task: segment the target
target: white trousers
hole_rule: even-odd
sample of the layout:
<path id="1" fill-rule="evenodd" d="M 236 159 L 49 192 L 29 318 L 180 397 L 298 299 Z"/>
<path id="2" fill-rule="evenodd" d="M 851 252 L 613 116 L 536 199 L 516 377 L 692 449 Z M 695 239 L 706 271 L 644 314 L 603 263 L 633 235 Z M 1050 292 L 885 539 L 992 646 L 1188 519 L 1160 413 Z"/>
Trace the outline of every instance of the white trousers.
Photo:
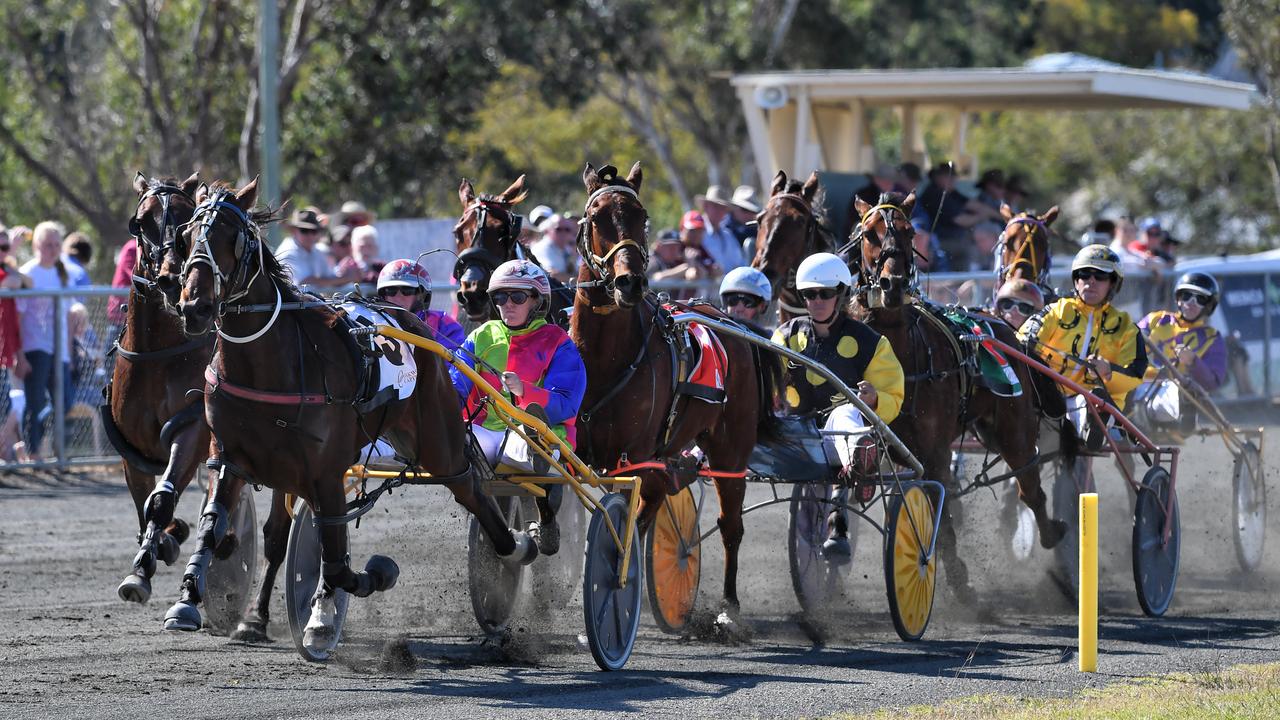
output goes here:
<path id="1" fill-rule="evenodd" d="M 824 447 L 829 458 L 833 456 L 838 457 L 841 468 L 851 464 L 856 446 L 859 439 L 870 432 L 870 428 L 859 410 L 850 404 L 845 404 L 837 407 L 830 413 L 823 427 Z"/>
<path id="2" fill-rule="evenodd" d="M 494 467 L 504 465 L 518 471 L 529 472 L 533 470 L 532 458 L 537 457 L 537 453 L 533 451 L 522 437 L 507 430 L 500 431 L 489 429 L 478 423 L 472 425 L 472 430 L 488 462 Z M 559 451 L 553 448 L 552 456 L 559 459 Z"/>

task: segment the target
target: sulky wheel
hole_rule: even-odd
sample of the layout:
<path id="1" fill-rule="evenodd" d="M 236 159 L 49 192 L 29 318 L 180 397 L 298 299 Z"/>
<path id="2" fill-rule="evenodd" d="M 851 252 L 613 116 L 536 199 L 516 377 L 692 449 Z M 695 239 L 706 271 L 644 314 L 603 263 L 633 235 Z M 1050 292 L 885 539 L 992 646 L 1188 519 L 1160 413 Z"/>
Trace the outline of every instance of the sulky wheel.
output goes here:
<path id="1" fill-rule="evenodd" d="M 585 565 L 583 581 L 583 605 L 587 639 L 594 659 L 602 670 L 619 670 L 625 665 L 632 651 L 638 629 L 642 594 L 639 542 L 632 542 L 625 587 L 619 587 L 622 555 L 608 528 L 606 515 L 624 542 L 629 510 L 626 498 L 617 493 L 608 493 L 601 498 L 601 508 L 593 513 L 587 532 Z"/>
<path id="2" fill-rule="evenodd" d="M 475 618 L 483 631 L 487 633 L 497 633 L 505 630 L 518 604 L 524 567 L 515 563 L 509 563 L 496 553 L 490 540 L 480 525 L 478 519 L 473 516 L 470 522 L 468 541 L 468 574 L 470 597 Z M 522 530 L 526 520 L 519 498 L 509 497 L 495 498 L 501 513 L 506 520 L 506 525 L 514 531 Z"/>
<path id="3" fill-rule="evenodd" d="M 312 600 L 321 582 L 322 549 L 320 531 L 313 523 L 313 513 L 304 500 L 298 499 L 295 503 L 292 523 L 286 552 L 285 571 L 285 603 L 291 632 L 297 650 L 304 659 L 315 662 L 327 660 L 336 648 L 340 640 L 350 597 L 345 591 L 336 588 L 334 597 L 336 632 L 328 648 L 318 649 L 308 648 L 304 642 L 304 630 L 310 619 Z"/>
<path id="4" fill-rule="evenodd" d="M 1247 441 L 1235 459 L 1233 478 L 1233 516 L 1235 523 L 1234 540 L 1237 558 L 1242 569 L 1247 572 L 1254 572 L 1261 562 L 1265 537 L 1266 515 L 1266 503 L 1265 482 L 1261 454 L 1257 446 Z"/>
<path id="5" fill-rule="evenodd" d="M 1137 497 L 1132 538 L 1132 550 L 1133 568 L 1139 603 L 1146 615 L 1160 617 L 1167 611 L 1173 596 L 1179 568 L 1180 540 L 1179 509 L 1168 471 L 1156 465 L 1147 471 Z M 1165 505 L 1173 494 L 1172 511 L 1166 514 Z M 1166 525 L 1171 526 L 1168 540 L 1164 540 Z"/>
<path id="6" fill-rule="evenodd" d="M 833 486 L 824 484 L 798 483 L 793 486 L 788 533 L 788 552 L 790 573 L 794 591 L 804 614 L 812 619 L 830 611 L 833 600 L 842 592 L 843 569 L 849 566 L 829 561 L 822 553 L 823 543 L 829 538 L 834 508 L 833 502 Z M 850 526 L 850 544 L 855 539 L 853 522 Z"/>
<path id="7" fill-rule="evenodd" d="M 1093 492 L 1094 487 L 1090 459 L 1086 457 L 1076 457 L 1070 465 L 1061 462 L 1055 463 L 1056 473 L 1053 488 L 1053 517 L 1064 521 L 1067 525 L 1067 533 L 1054 548 L 1055 568 L 1054 575 L 1065 595 L 1074 602 L 1078 595 L 1079 583 L 1079 494 Z"/>
<path id="8" fill-rule="evenodd" d="M 541 556 L 530 568 L 530 587 L 533 599 L 544 608 L 551 610 L 559 610 L 565 607 L 581 584 L 587 515 L 584 507 L 572 489 L 565 487 L 556 516 L 560 531 L 560 549 L 554 556 Z M 538 510 L 533 497 L 522 498 L 523 510 L 526 518 L 538 518 Z"/>
<path id="9" fill-rule="evenodd" d="M 255 496 L 251 486 L 247 484 L 242 488 L 237 506 L 230 518 L 229 529 L 235 536 L 235 543 L 230 555 L 224 558 L 218 558 L 216 552 L 207 577 L 206 591 L 203 597 L 206 623 L 211 633 L 218 635 L 228 635 L 235 629 L 247 605 L 255 574 L 258 558 L 257 536 L 258 530 L 255 505 Z"/>
<path id="10" fill-rule="evenodd" d="M 646 572 L 649 603 L 656 624 L 665 632 L 677 634 L 683 631 L 695 607 L 700 577 L 700 536 L 698 508 L 690 486 L 667 498 L 658 512 L 646 539 Z"/>
<path id="11" fill-rule="evenodd" d="M 887 505 L 884 550 L 884 567 L 888 602 L 895 629 L 902 640 L 915 641 L 922 637 L 930 620 L 935 594 L 937 561 L 936 554 L 931 555 L 934 531 L 934 509 L 931 501 L 923 489 L 917 486 L 907 486 L 901 495 L 893 495 Z"/>

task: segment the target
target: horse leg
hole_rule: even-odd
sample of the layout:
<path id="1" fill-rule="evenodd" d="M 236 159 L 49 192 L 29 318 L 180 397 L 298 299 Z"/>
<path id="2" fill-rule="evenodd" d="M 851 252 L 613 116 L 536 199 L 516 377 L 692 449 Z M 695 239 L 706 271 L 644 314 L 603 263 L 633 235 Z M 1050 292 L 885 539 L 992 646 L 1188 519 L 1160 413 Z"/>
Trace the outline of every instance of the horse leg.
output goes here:
<path id="1" fill-rule="evenodd" d="M 957 492 L 957 484 L 950 470 L 950 444 L 938 443 L 929 456 L 921 459 L 928 479 L 940 478 L 947 490 L 937 544 L 937 550 L 944 566 L 949 586 L 962 603 L 969 604 L 976 601 L 976 596 L 970 584 L 967 565 L 959 554 L 956 527 L 963 524 L 963 507 Z"/>
<path id="2" fill-rule="evenodd" d="M 263 529 L 265 563 L 258 582 L 258 592 L 248 607 L 242 620 L 231 636 L 232 640 L 249 643 L 270 641 L 268 634 L 270 600 L 274 593 L 274 583 L 279 569 L 285 560 L 291 521 L 284 498 L 286 493 L 274 491 L 269 515 Z"/>
<path id="3" fill-rule="evenodd" d="M 223 473 L 210 471 L 210 495 L 200 519 L 197 531 L 197 546 L 189 560 L 181 584 L 180 598 L 166 613 L 164 628 L 168 630 L 197 631 L 202 627 L 202 619 L 198 607 L 204 596 L 206 574 L 213 557 L 214 549 L 225 534 L 229 521 L 232 504 L 236 501 L 242 484 L 223 477 Z"/>
<path id="4" fill-rule="evenodd" d="M 537 528 L 536 543 L 541 554 L 549 556 L 555 555 L 559 551 L 560 537 L 557 517 L 556 516 L 562 502 L 565 489 L 563 483 L 541 485 L 547 496 L 535 498 L 535 504 L 539 512 L 539 521 Z"/>
<path id="5" fill-rule="evenodd" d="M 1048 549 L 1055 547 L 1067 533 L 1067 524 L 1062 520 L 1052 518 L 1047 509 L 1047 497 L 1044 491 L 1038 466 L 1031 466 L 1016 474 L 1019 498 L 1034 514 L 1042 547 Z M 1005 456 L 1006 462 L 1012 467 L 1024 467 L 1032 458 L 1018 459 L 1016 455 L 1012 457 Z"/>
<path id="6" fill-rule="evenodd" d="M 535 560 L 539 552 L 537 543 L 524 531 L 514 531 L 508 527 L 505 519 L 493 498 L 480 491 L 475 473 L 471 473 L 467 479 L 449 483 L 447 486 L 453 494 L 456 502 L 468 510 L 477 520 L 492 544 L 497 554 L 508 561 L 526 565 Z"/>
<path id="7" fill-rule="evenodd" d="M 164 473 L 154 484 L 148 495 L 139 503 L 141 532 L 139 539 L 140 548 L 133 561 L 133 568 L 118 588 L 118 594 L 123 600 L 140 603 L 148 602 L 151 594 L 150 579 L 154 574 L 157 559 L 163 560 L 166 565 L 172 565 L 179 557 L 181 543 L 190 534 L 186 522 L 174 517 L 178 497 L 193 477 L 199 457 L 196 448 L 201 427 L 193 423 L 176 437 L 170 448 L 170 457 Z M 126 479 L 136 502 L 139 495 L 152 480 L 151 476 L 143 474 L 125 463 Z"/>
<path id="8" fill-rule="evenodd" d="M 733 615 L 737 615 L 740 609 L 737 587 L 738 561 L 741 543 L 744 536 L 744 528 L 742 512 L 746 491 L 746 481 L 742 479 L 732 479 L 718 478 L 715 483 L 720 506 L 720 513 L 717 522 L 725 552 L 725 566 L 723 596 L 723 601 L 727 611 Z"/>

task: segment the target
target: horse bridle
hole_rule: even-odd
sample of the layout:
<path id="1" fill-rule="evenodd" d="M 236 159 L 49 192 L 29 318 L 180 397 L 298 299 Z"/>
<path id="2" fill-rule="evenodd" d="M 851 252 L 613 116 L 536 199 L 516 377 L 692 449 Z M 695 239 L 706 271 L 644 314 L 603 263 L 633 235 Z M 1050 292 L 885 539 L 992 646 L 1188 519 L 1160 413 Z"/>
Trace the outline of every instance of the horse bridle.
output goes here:
<path id="1" fill-rule="evenodd" d="M 997 271 L 997 284 L 1004 281 L 1018 264 L 1024 261 L 1029 264 L 1036 283 L 1042 285 L 1046 285 L 1050 269 L 1051 259 L 1047 251 L 1044 267 L 1040 267 L 1036 261 L 1033 239 L 1037 230 L 1045 234 L 1046 244 L 1048 240 L 1047 226 L 1044 221 L 1024 213 L 1010 220 L 1006 225 L 999 238 L 995 252 L 1002 258 L 1007 242 L 1007 236 L 1010 229 L 1020 224 L 1028 226 L 1026 241 L 1018 247 L 1012 262 L 1006 265 L 1002 261 Z"/>
<path id="2" fill-rule="evenodd" d="M 867 229 L 866 219 L 874 213 L 878 213 L 885 225 L 887 235 L 891 235 L 900 243 L 904 242 L 897 234 L 897 229 L 893 223 L 893 213 L 897 213 L 909 221 L 909 216 L 902 207 L 888 203 L 880 203 L 869 209 L 856 224 L 854 232 L 850 242 L 840 248 L 837 254 L 847 258 L 843 253 L 850 252 L 858 261 L 858 274 L 859 286 L 853 290 L 854 294 L 861 294 L 878 285 L 878 280 L 883 270 L 884 265 L 891 257 L 882 251 L 873 268 L 867 268 L 862 261 L 862 247 Z M 916 277 L 916 267 L 914 261 L 914 247 L 908 237 L 905 241 L 909 249 L 903 252 L 907 259 L 908 270 L 907 277 L 909 285 L 913 285 Z"/>
<path id="3" fill-rule="evenodd" d="M 519 238 L 523 225 L 524 218 L 504 207 L 507 203 L 500 198 L 486 195 L 482 195 L 465 209 L 463 216 L 455 227 L 455 233 L 460 234 L 466 221 L 475 212 L 477 219 L 476 229 L 471 241 L 471 246 L 459 254 L 453 270 L 454 278 L 460 281 L 468 265 L 479 264 L 490 273 L 505 260 L 479 245 L 479 238 L 486 228 L 489 215 L 493 209 L 502 210 L 506 217 L 498 243 L 504 245 L 510 241 L 517 259 L 527 259 Z"/>
<path id="4" fill-rule="evenodd" d="M 801 194 L 789 192 L 784 192 L 770 196 L 758 218 L 762 217 L 775 200 L 788 199 L 796 202 L 805 213 L 806 217 L 805 243 L 802 255 L 802 259 L 816 252 L 818 248 L 818 222 L 810 201 Z M 781 308 L 793 314 L 808 315 L 807 307 L 799 306 L 793 306 L 785 302 L 779 292 L 778 303 Z M 785 291 L 796 292 L 796 269 L 792 268 L 787 274 L 781 287 Z M 772 232 L 766 239 L 764 250 L 766 256 L 773 236 Z"/>
<path id="5" fill-rule="evenodd" d="M 588 283 L 577 283 L 578 288 L 603 286 L 607 289 L 612 288 L 616 279 L 611 274 L 608 267 L 609 260 L 625 247 L 635 248 L 641 255 L 644 267 L 648 267 L 649 255 L 646 236 L 645 243 L 641 243 L 631 238 L 623 238 L 606 251 L 604 255 L 597 255 L 592 252 L 590 240 L 595 213 L 591 208 L 595 201 L 606 194 L 617 193 L 629 195 L 639 201 L 637 192 L 628 186 L 615 184 L 602 187 L 591 193 L 585 205 L 583 218 L 579 222 L 579 228 L 576 242 L 579 253 L 596 281 Z M 645 232 L 647 236 L 648 230 L 648 216 L 641 203 L 641 209 L 645 214 Z"/>
<path id="6" fill-rule="evenodd" d="M 139 260 L 142 267 L 147 274 L 155 276 L 162 265 L 164 256 L 176 247 L 177 237 L 183 226 L 175 221 L 170 204 L 171 198 L 176 195 L 180 195 L 195 206 L 195 200 L 180 187 L 155 180 L 150 180 L 148 189 L 139 199 L 134 215 L 129 219 L 128 228 L 130 234 L 140 245 Z M 153 197 L 158 197 L 161 204 L 160 243 L 156 244 L 147 236 L 137 215 L 143 204 Z M 133 284 L 140 292 L 154 286 L 154 281 L 147 277 L 140 276 L 135 273 L 131 276 Z"/>

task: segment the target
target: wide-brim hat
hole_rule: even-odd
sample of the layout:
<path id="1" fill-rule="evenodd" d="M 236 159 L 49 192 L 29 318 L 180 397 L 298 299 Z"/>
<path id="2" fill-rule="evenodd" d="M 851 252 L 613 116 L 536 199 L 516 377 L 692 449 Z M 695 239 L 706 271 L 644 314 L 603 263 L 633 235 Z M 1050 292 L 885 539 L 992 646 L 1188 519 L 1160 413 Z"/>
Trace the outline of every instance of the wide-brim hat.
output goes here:
<path id="1" fill-rule="evenodd" d="M 752 186 L 746 185 L 742 185 L 735 188 L 731 201 L 731 205 L 748 212 L 755 213 L 759 213 L 761 209 L 756 198 L 756 189 Z"/>
<path id="2" fill-rule="evenodd" d="M 339 224 L 353 225 L 368 224 L 373 224 L 376 220 L 376 213 L 369 210 L 363 203 L 356 201 L 348 201 L 344 202 L 338 215 Z"/>
<path id="3" fill-rule="evenodd" d="M 695 200 L 700 204 L 704 202 L 716 204 L 728 207 L 731 205 L 731 200 L 722 186 L 716 185 L 712 185 L 707 188 L 706 194 L 695 196 Z"/>
<path id="4" fill-rule="evenodd" d="M 293 213 L 287 224 L 289 227 L 310 230 L 320 230 L 323 226 L 320 219 L 320 214 L 317 208 L 311 207 L 307 207 L 298 210 Z"/>

